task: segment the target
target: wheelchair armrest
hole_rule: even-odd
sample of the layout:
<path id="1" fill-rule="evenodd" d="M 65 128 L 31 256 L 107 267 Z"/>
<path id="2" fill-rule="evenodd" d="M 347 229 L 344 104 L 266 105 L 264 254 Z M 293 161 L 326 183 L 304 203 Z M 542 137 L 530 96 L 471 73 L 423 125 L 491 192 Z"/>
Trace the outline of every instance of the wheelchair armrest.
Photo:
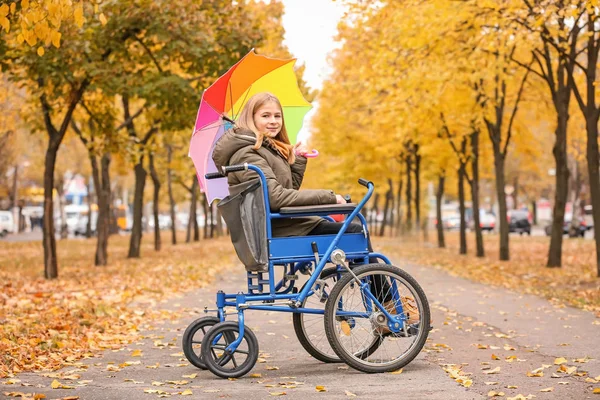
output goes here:
<path id="1" fill-rule="evenodd" d="M 321 213 L 342 214 L 348 214 L 352 212 L 356 208 L 357 204 L 355 203 L 347 203 L 345 204 L 330 204 L 322 205 L 304 206 L 288 207 L 284 207 L 280 209 L 279 213 L 283 215 L 294 214 Z"/>

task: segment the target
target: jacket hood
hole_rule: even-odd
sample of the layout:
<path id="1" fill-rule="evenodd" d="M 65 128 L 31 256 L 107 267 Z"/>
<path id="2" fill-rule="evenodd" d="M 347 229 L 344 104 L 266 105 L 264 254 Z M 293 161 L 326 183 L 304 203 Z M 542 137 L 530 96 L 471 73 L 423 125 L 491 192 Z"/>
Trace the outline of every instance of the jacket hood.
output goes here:
<path id="1" fill-rule="evenodd" d="M 217 142 L 214 148 L 212 157 L 218 169 L 219 169 L 223 166 L 229 165 L 229 161 L 234 154 L 241 149 L 250 146 L 254 146 L 256 142 L 256 136 L 251 130 L 239 130 L 235 133 L 233 129 L 229 129 Z"/>

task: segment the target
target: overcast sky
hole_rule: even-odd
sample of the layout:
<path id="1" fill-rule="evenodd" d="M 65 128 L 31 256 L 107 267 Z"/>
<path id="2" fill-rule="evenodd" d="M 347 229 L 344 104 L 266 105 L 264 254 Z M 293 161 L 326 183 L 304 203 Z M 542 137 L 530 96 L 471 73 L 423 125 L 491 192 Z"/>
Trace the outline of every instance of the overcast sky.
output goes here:
<path id="1" fill-rule="evenodd" d="M 328 73 L 328 65 L 327 60 L 328 54 L 338 45 L 333 41 L 337 31 L 337 24 L 343 14 L 343 8 L 339 1 L 335 2 L 331 0 L 282 0 L 285 7 L 285 13 L 283 17 L 283 24 L 285 31 L 285 43 L 293 55 L 298 59 L 297 63 L 304 63 L 306 67 L 304 77 L 310 87 L 320 89 L 323 81 Z M 309 122 L 316 107 L 305 118 L 304 125 L 299 134 L 300 140 L 304 140 L 308 137 L 310 129 Z"/>

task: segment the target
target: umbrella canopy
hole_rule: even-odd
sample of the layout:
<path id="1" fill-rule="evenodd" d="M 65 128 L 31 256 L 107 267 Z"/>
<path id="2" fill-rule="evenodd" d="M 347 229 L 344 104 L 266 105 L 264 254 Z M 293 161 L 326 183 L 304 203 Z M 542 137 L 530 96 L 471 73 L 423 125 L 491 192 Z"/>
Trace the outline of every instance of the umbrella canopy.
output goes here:
<path id="1" fill-rule="evenodd" d="M 247 101 L 255 94 L 269 91 L 281 101 L 286 127 L 291 143 L 295 143 L 303 122 L 304 117 L 312 107 L 304 98 L 299 89 L 296 76 L 293 69 L 296 59 L 276 59 L 258 55 L 252 50 L 208 88 L 204 91 L 197 116 L 194 131 L 190 144 L 189 155 L 194 163 L 201 189 L 206 194 L 209 204 L 215 199 L 221 199 L 229 194 L 226 178 L 206 180 L 204 174 L 218 171 L 212 159 L 213 144 L 233 125 L 222 117 L 235 121 Z"/>

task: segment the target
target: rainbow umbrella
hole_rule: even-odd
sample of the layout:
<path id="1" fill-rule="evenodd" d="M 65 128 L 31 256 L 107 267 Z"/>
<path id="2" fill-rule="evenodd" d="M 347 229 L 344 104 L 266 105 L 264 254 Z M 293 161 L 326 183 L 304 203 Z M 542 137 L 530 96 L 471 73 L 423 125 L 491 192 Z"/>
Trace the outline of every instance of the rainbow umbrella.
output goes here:
<path id="1" fill-rule="evenodd" d="M 195 166 L 201 189 L 206 195 L 209 203 L 216 199 L 221 199 L 229 194 L 226 178 L 206 180 L 204 174 L 218 171 L 212 159 L 214 144 L 232 125 L 246 103 L 255 93 L 269 92 L 277 96 L 282 105 L 285 123 L 291 143 L 295 143 L 305 115 L 313 107 L 304 98 L 299 89 L 296 76 L 293 69 L 296 59 L 276 59 L 258 55 L 252 50 L 212 84 L 203 94 L 190 144 L 189 154 Z"/>

